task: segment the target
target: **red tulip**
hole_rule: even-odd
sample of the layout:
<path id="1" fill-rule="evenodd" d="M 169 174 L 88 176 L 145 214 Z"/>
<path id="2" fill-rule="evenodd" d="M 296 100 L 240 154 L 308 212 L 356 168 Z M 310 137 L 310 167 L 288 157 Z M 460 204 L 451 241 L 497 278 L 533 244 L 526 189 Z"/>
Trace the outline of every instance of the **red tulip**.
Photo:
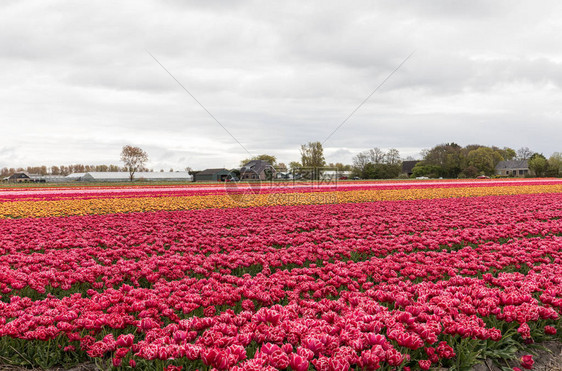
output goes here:
<path id="1" fill-rule="evenodd" d="M 534 363 L 534 361 L 532 355 L 524 355 L 520 360 L 521 366 L 526 369 L 531 369 Z"/>

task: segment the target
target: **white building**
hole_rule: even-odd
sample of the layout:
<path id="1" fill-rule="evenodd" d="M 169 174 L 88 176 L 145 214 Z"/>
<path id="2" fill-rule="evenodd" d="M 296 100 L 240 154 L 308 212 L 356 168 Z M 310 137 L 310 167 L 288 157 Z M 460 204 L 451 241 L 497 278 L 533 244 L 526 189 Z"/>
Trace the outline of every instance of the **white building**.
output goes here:
<path id="1" fill-rule="evenodd" d="M 126 182 L 130 180 L 130 176 L 128 172 L 89 172 L 85 173 L 70 174 L 66 178 L 70 181 L 103 182 Z M 185 171 L 179 171 L 177 172 L 138 172 L 134 173 L 133 180 L 138 181 L 192 181 L 193 179 L 189 173 Z"/>
<path id="2" fill-rule="evenodd" d="M 78 181 L 87 173 L 73 173 L 66 176 L 65 177 L 66 180 L 69 181 Z"/>
<path id="3" fill-rule="evenodd" d="M 348 171 L 327 170 L 321 172 L 321 179 L 324 180 L 337 180 L 343 178 L 348 178 L 352 175 L 350 171 Z"/>

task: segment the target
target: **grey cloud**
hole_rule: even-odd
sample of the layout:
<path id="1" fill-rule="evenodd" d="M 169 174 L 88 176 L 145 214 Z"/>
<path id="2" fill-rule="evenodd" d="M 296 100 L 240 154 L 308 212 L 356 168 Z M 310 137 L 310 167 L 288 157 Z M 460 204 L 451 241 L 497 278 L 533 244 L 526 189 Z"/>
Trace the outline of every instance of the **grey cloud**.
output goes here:
<path id="1" fill-rule="evenodd" d="M 403 155 L 446 141 L 532 147 L 547 153 L 561 150 L 553 138 L 560 137 L 561 60 L 553 46 L 562 43 L 559 22 L 561 7 L 555 2 L 525 3 L 440 1 L 422 4 L 391 1 L 343 3 L 333 1 L 306 3 L 293 1 L 276 3 L 208 1 L 123 2 L 79 3 L 61 0 L 48 3 L 37 1 L 3 2 L 0 8 L 0 80 L 2 84 L 0 118 L 10 124 L 3 128 L 3 140 L 16 145 L 3 158 L 26 165 L 48 160 L 58 164 L 68 157 L 84 163 L 116 162 L 121 145 L 132 142 L 148 150 L 154 167 L 181 169 L 185 167 L 235 166 L 247 153 L 149 57 L 145 48 L 155 55 L 238 140 L 253 153 L 273 153 L 285 162 L 298 159 L 299 144 L 324 139 L 413 49 L 416 53 L 325 145 L 331 163 L 352 157 L 353 153 L 373 147 L 398 148 Z"/>

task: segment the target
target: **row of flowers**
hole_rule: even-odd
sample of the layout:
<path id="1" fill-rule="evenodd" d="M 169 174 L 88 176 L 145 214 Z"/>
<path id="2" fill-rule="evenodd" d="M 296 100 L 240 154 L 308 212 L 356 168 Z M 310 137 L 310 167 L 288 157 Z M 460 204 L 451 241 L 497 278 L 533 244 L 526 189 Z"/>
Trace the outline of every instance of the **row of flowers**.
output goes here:
<path id="1" fill-rule="evenodd" d="M 170 211 L 200 209 L 322 204 L 369 202 L 391 200 L 406 200 L 469 197 L 493 195 L 533 194 L 542 193 L 562 193 L 562 182 L 554 181 L 512 181 L 485 184 L 473 182 L 445 183 L 414 183 L 406 185 L 372 184 L 338 184 L 293 186 L 281 188 L 273 187 L 232 185 L 224 188 L 214 187 L 207 189 L 203 187 L 192 188 L 187 187 L 177 190 L 151 188 L 142 193 L 138 191 L 107 194 L 66 192 L 60 194 L 48 193 L 36 198 L 28 196 L 6 195 L 7 199 L 0 203 L 0 218 L 18 218 L 120 213 L 154 211 Z"/>
<path id="2" fill-rule="evenodd" d="M 363 181 L 359 182 L 330 180 L 313 182 L 279 181 L 266 181 L 254 183 L 240 183 L 198 184 L 163 186 L 93 186 L 87 187 L 65 186 L 58 186 L 34 188 L 0 188 L 0 202 L 17 201 L 75 199 L 139 197 L 150 197 L 151 195 L 166 196 L 221 194 L 233 192 L 251 192 L 255 191 L 272 193 L 305 192 L 340 189 L 340 190 L 395 189 L 425 188 L 474 187 L 507 186 L 536 185 L 551 185 L 560 183 L 559 179 L 546 179 L 521 179 L 477 180 L 447 180 L 421 181 L 383 181 L 371 182 Z"/>
<path id="3" fill-rule="evenodd" d="M 286 206 L 81 216 L 0 221 L 0 356 L 17 358 L 16 338 L 29 342 L 57 342 L 64 353 L 82 352 L 95 359 L 111 358 L 115 366 L 133 366 L 139 362 L 165 362 L 169 365 L 203 365 L 220 369 L 297 369 L 340 370 L 355 366 L 367 369 L 396 366 L 427 369 L 433 365 L 469 364 L 471 356 L 460 352 L 472 340 L 482 356 L 511 339 L 521 343 L 559 335 L 562 306 L 562 197 L 561 193 L 349 204 Z"/>
<path id="4" fill-rule="evenodd" d="M 192 211 L 101 215 L 61 218 L 6 220 L 0 221 L 0 272 L 0 289 L 5 293 L 27 287 L 39 292 L 53 287 L 66 289 L 74 284 L 101 281 L 106 285 L 118 285 L 128 281 L 146 280 L 154 282 L 161 278 L 170 280 L 196 275 L 207 275 L 216 272 L 240 276 L 247 272 L 253 274 L 265 267 L 276 271 L 289 266 L 302 267 L 308 263 L 376 257 L 385 257 L 395 262 L 415 256 L 412 252 L 440 251 L 445 248 L 460 256 L 464 263 L 455 263 L 459 274 L 477 271 L 488 264 L 500 266 L 516 263 L 519 256 L 512 258 L 501 251 L 491 252 L 489 263 L 482 259 L 469 265 L 470 252 L 486 248 L 489 242 L 502 242 L 506 239 L 533 236 L 555 236 L 560 233 L 559 210 L 555 207 L 560 201 L 560 194 L 546 195 L 522 195 L 510 197 L 491 197 L 371 203 L 236 209 L 219 209 Z M 480 244 L 477 249 L 468 250 L 469 256 L 462 256 L 466 244 Z M 548 254 L 556 252 L 557 245 L 551 245 Z M 406 256 L 399 255 L 386 256 L 393 253 L 411 253 Z"/>

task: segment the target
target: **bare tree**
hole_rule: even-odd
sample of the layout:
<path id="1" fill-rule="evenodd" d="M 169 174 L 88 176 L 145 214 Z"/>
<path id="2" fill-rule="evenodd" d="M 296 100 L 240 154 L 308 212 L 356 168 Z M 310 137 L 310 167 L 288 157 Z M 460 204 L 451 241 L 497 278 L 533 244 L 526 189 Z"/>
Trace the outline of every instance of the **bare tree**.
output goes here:
<path id="1" fill-rule="evenodd" d="M 386 153 L 386 157 L 385 159 L 387 164 L 391 165 L 395 165 L 400 163 L 401 161 L 399 150 L 392 148 Z"/>
<path id="2" fill-rule="evenodd" d="M 130 177 L 130 181 L 133 181 L 134 175 L 135 172 L 143 168 L 145 163 L 148 161 L 148 157 L 147 153 L 140 148 L 127 145 L 123 147 L 121 154 L 121 160 L 124 164 L 128 172 Z"/>
<path id="3" fill-rule="evenodd" d="M 386 155 L 384 151 L 377 147 L 373 147 L 375 148 L 368 150 L 369 156 L 369 161 L 374 164 L 379 164 L 384 162 L 385 161 L 385 157 Z"/>
<path id="4" fill-rule="evenodd" d="M 365 152 L 361 152 L 353 158 L 353 164 L 354 168 L 358 169 L 359 172 L 362 172 L 365 167 L 369 162 L 370 164 L 369 154 L 368 156 Z"/>
<path id="5" fill-rule="evenodd" d="M 520 160 L 529 160 L 533 154 L 535 152 L 531 151 L 528 147 L 521 147 L 521 148 L 517 150 L 517 159 Z"/>
<path id="6" fill-rule="evenodd" d="M 261 155 L 253 156 L 253 157 L 246 159 L 242 160 L 240 163 L 240 167 L 244 166 L 244 165 L 253 160 L 262 160 L 267 162 L 271 165 L 276 167 L 277 161 L 276 156 L 272 155 L 263 154 Z"/>

